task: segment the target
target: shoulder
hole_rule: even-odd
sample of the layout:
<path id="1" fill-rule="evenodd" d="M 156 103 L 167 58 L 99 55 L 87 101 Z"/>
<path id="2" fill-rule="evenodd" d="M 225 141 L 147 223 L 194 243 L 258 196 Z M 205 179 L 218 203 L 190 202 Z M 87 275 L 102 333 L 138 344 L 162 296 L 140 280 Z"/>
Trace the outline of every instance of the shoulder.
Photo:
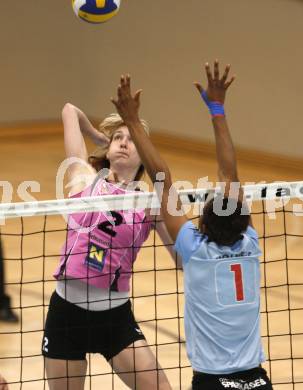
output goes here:
<path id="1" fill-rule="evenodd" d="M 180 256 L 182 257 L 183 263 L 187 263 L 193 254 L 199 247 L 202 241 L 207 237 L 201 233 L 193 223 L 192 221 L 188 221 L 183 224 L 178 233 L 175 244 L 175 249 Z"/>
<path id="2" fill-rule="evenodd" d="M 259 238 L 257 231 L 251 226 L 249 225 L 245 232 L 244 231 L 243 235 L 250 239 L 255 241 L 258 242 Z"/>
<path id="3" fill-rule="evenodd" d="M 93 196 L 104 195 L 108 194 L 109 195 L 113 193 L 114 191 L 104 179 L 99 177 L 97 173 L 91 172 L 91 174 L 80 174 L 75 181 L 73 180 L 70 184 L 69 182 L 67 186 L 71 188 L 68 195 L 70 197 L 80 197 Z"/>
<path id="4" fill-rule="evenodd" d="M 201 237 L 202 235 L 199 231 L 198 229 L 190 219 L 189 221 L 185 222 L 180 229 L 178 235 L 177 239 L 183 235 L 183 234 L 190 233 L 194 235 L 197 235 Z"/>
<path id="5" fill-rule="evenodd" d="M 248 226 L 247 230 L 243 233 L 243 243 L 242 245 L 245 250 L 249 250 L 252 254 L 252 255 L 259 256 L 261 255 L 261 249 L 259 243 L 259 237 L 257 232 L 252 226 Z"/>

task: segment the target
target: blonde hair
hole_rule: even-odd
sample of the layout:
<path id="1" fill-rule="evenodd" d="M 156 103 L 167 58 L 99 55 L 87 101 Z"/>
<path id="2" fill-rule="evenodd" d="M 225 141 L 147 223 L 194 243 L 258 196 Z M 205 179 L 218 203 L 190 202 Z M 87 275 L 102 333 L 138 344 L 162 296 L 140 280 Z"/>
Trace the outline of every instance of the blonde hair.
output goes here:
<path id="1" fill-rule="evenodd" d="M 112 113 L 102 121 L 99 125 L 99 131 L 105 135 L 109 138 L 111 143 L 114 133 L 121 127 L 126 125 L 120 115 L 116 113 Z M 108 159 L 106 157 L 109 147 L 105 146 L 103 147 L 99 147 L 89 156 L 88 161 L 96 170 L 98 172 L 104 168 L 110 168 L 110 164 Z M 144 167 L 141 163 L 134 180 L 138 182 L 143 175 L 144 173 Z M 144 119 L 139 119 L 146 133 L 149 134 L 149 128 L 148 124 Z"/>

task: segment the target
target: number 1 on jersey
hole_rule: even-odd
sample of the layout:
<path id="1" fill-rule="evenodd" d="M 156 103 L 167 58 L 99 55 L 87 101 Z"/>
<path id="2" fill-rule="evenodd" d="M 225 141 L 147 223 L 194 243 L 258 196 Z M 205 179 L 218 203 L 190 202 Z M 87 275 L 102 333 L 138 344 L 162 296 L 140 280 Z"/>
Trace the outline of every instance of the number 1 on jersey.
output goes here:
<path id="1" fill-rule="evenodd" d="M 242 269 L 241 264 L 233 264 L 230 266 L 231 272 L 234 272 L 234 278 L 236 294 L 236 299 L 238 302 L 244 300 L 244 291 L 243 284 Z"/>

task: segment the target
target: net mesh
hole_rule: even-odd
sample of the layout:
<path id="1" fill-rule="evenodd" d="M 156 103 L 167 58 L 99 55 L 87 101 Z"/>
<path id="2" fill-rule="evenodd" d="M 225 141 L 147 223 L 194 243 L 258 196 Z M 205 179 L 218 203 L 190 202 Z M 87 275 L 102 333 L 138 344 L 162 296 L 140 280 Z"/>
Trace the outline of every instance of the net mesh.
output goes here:
<path id="1" fill-rule="evenodd" d="M 67 223 L 58 212 L 66 214 L 75 210 L 89 211 L 100 209 L 117 210 L 140 207 L 143 200 L 154 201 L 153 194 L 133 195 L 126 201 L 119 196 L 109 197 L 107 202 L 100 204 L 100 199 L 77 199 L 71 202 L 65 200 L 0 206 L 0 216 L 2 216 L 1 237 L 4 249 L 6 274 L 5 288 L 13 300 L 13 307 L 20 319 L 19 324 L 0 323 L 0 370 L 9 382 L 10 389 L 48 389 L 41 349 L 42 335 L 50 298 L 55 288 L 54 272 L 60 260 L 60 250 L 67 234 Z M 301 201 L 298 196 L 303 183 L 287 183 L 264 186 L 247 186 L 246 196 L 253 200 L 252 211 L 254 225 L 259 234 L 263 254 L 260 259 L 262 272 L 261 317 L 263 343 L 268 359 L 264 366 L 267 370 L 276 390 L 303 389 L 303 260 L 302 256 L 303 232 Z M 161 365 L 174 389 L 186 389 L 190 387 L 192 372 L 186 356 L 183 317 L 184 296 L 182 271 L 178 270 L 157 234 L 153 231 L 141 249 L 134 266 L 130 292 L 135 316 L 151 348 Z M 107 362 L 98 355 L 87 355 L 88 365 L 85 388 L 127 389 Z M 184 204 L 200 205 L 206 195 L 204 191 L 181 191 Z M 192 220 L 197 221 L 197 217 L 191 213 Z"/>

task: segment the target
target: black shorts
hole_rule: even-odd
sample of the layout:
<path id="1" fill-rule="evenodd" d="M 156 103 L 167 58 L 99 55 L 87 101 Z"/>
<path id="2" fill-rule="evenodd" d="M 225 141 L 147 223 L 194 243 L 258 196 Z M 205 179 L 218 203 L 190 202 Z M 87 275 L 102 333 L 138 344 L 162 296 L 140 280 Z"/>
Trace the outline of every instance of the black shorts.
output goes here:
<path id="1" fill-rule="evenodd" d="M 192 390 L 213 390 L 234 389 L 241 390 L 245 389 L 268 390 L 274 390 L 265 370 L 261 366 L 253 369 L 232 374 L 213 375 L 194 372 L 192 383 Z"/>
<path id="2" fill-rule="evenodd" d="M 55 292 L 51 296 L 49 309 L 46 320 L 43 340 L 42 345 L 42 354 L 46 357 L 55 359 L 72 360 L 84 360 L 87 353 L 99 353 L 109 360 L 135 341 L 145 339 L 145 338 L 134 318 L 129 301 L 122 305 L 112 309 L 104 311 L 91 311 L 83 309 L 63 299 Z"/>

